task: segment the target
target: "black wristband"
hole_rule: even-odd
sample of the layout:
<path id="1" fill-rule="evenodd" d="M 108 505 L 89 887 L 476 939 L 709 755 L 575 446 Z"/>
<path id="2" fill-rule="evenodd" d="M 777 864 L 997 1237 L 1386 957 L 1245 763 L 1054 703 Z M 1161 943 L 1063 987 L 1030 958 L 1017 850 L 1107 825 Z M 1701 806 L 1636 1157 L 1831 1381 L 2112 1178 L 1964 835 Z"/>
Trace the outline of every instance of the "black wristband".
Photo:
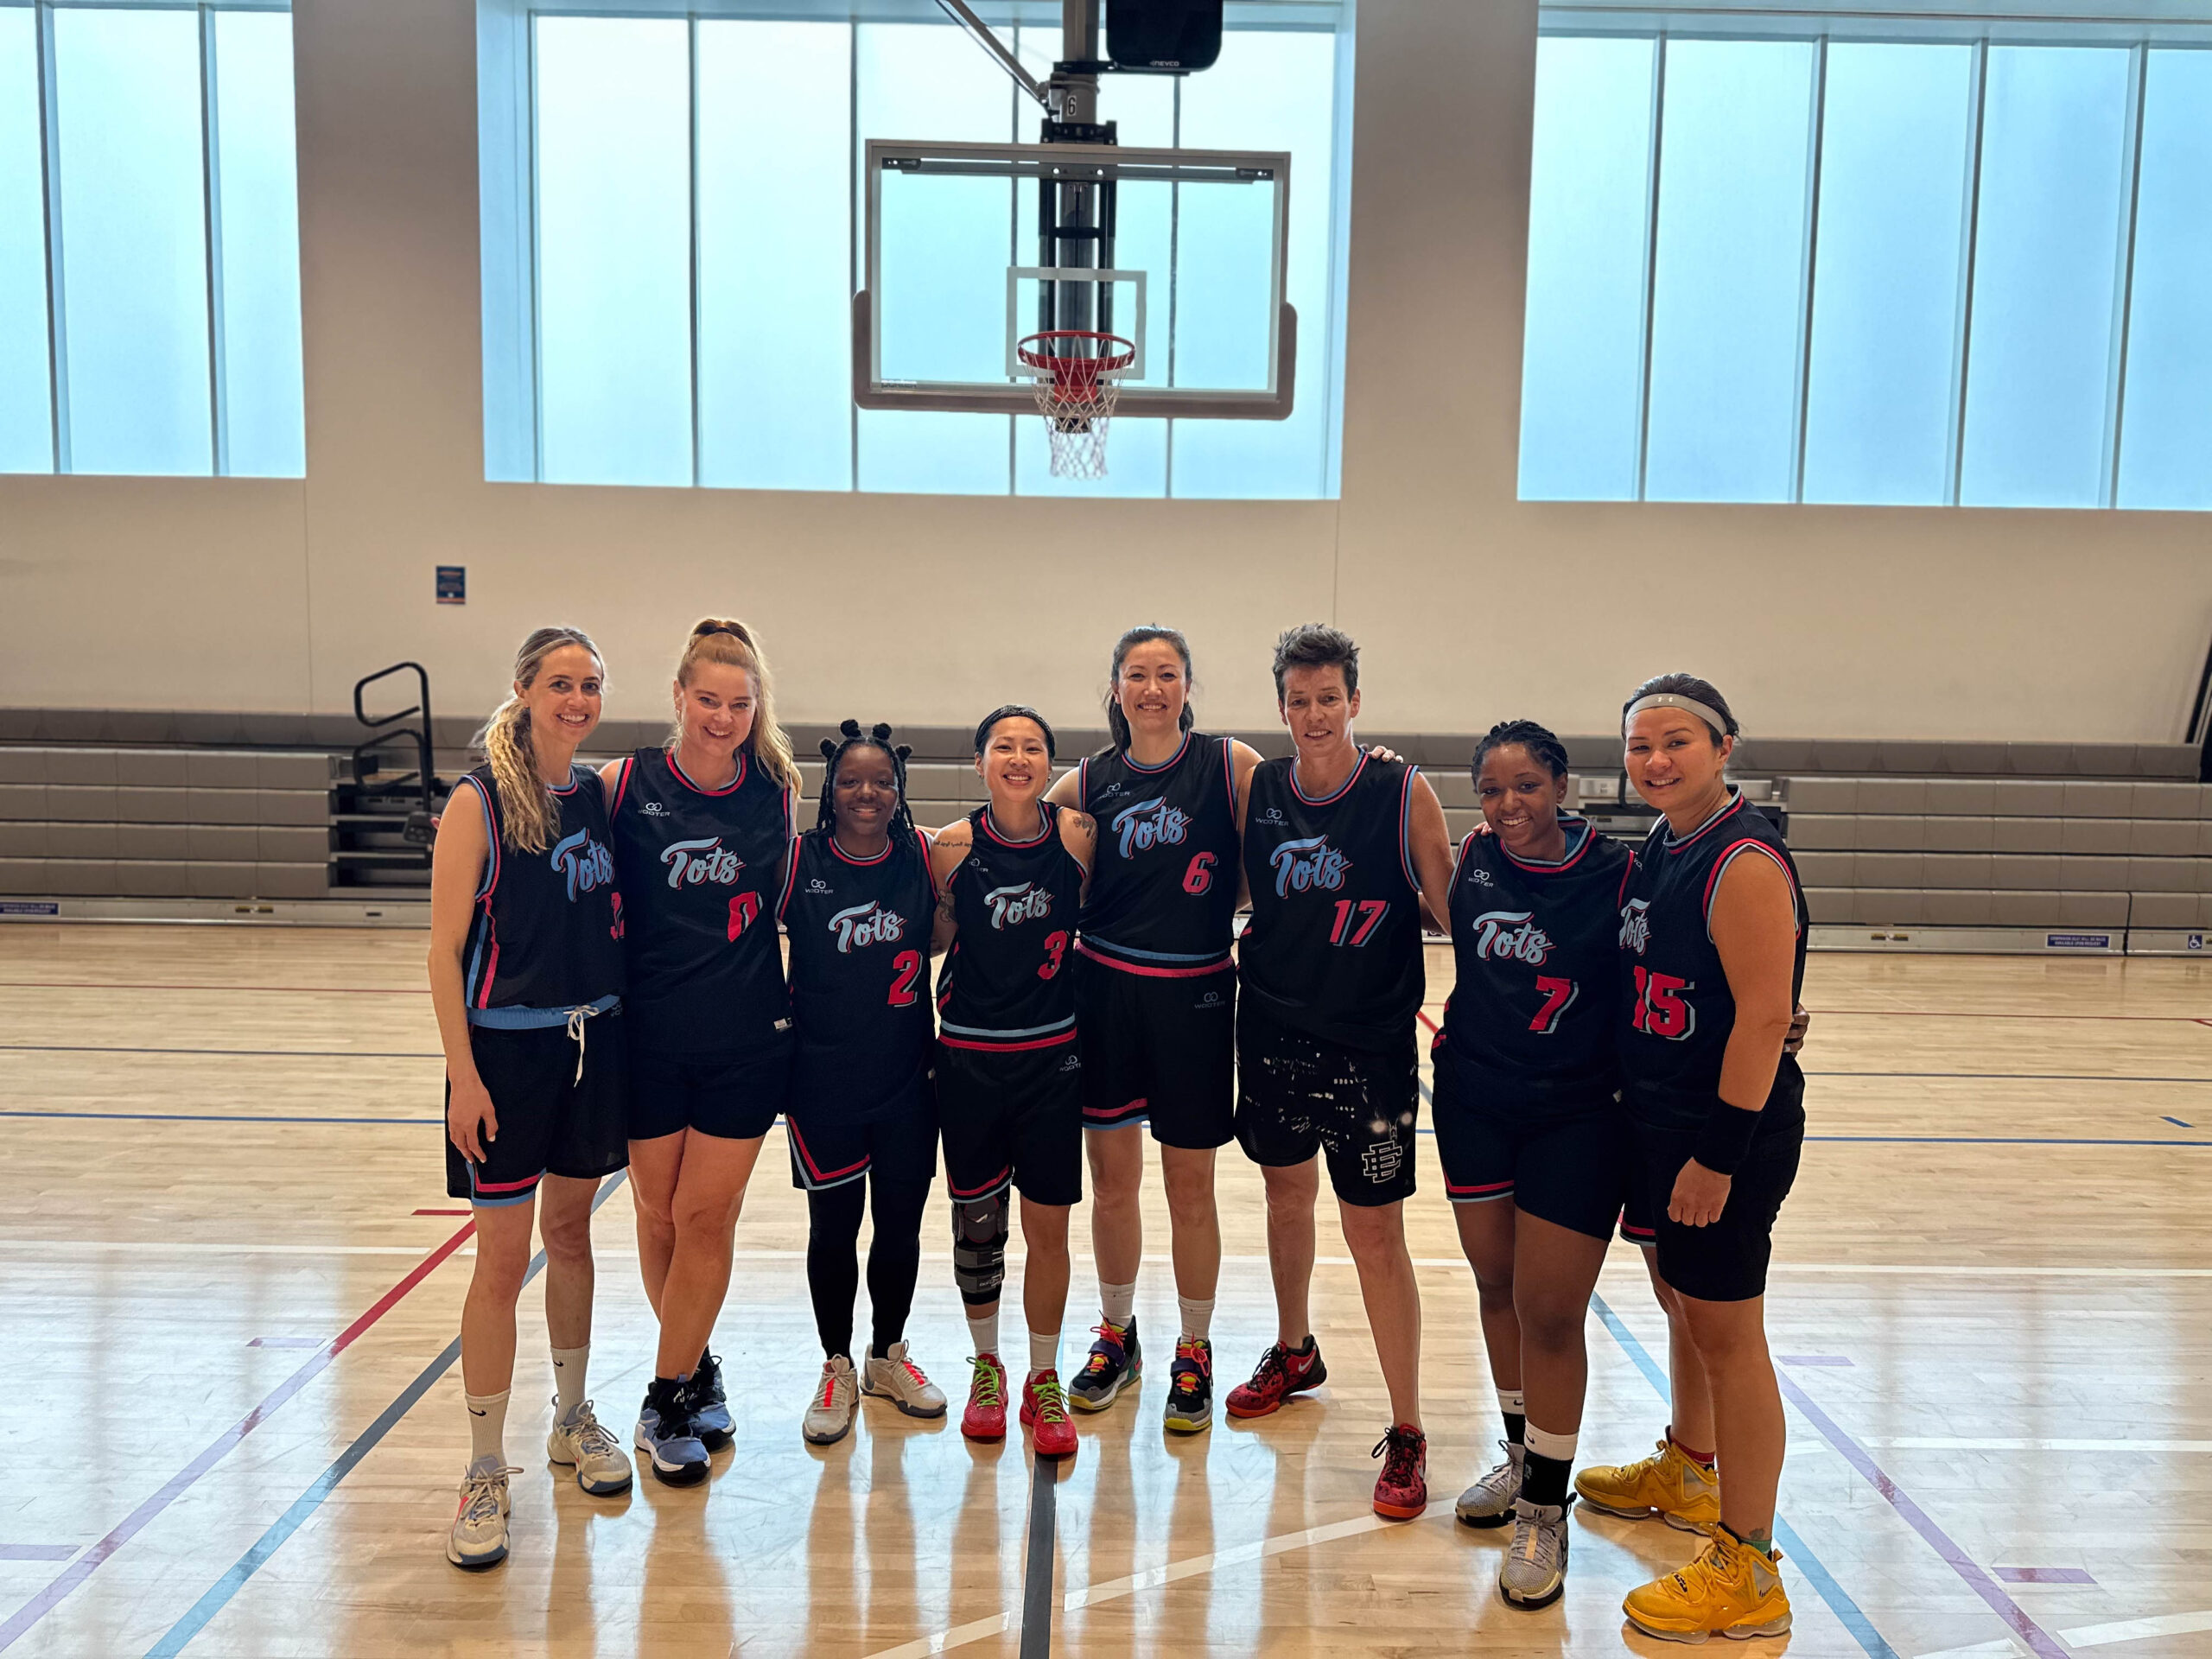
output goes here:
<path id="1" fill-rule="evenodd" d="M 1760 1111 L 1735 1107 L 1716 1095 L 1711 1103 L 1704 1125 L 1700 1131 L 1693 1155 L 1696 1161 L 1715 1173 L 1732 1176 L 1740 1166 L 1747 1154 L 1760 1121 Z"/>

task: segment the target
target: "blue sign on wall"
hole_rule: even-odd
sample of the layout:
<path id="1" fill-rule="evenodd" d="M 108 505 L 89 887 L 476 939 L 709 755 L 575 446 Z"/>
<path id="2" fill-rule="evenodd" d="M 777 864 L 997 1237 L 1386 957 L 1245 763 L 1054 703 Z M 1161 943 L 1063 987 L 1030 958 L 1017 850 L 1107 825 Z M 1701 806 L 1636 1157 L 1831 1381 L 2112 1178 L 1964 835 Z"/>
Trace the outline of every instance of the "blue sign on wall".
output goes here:
<path id="1" fill-rule="evenodd" d="M 435 568 L 435 598 L 438 604 L 461 605 L 466 603 L 466 567 L 441 565 Z"/>

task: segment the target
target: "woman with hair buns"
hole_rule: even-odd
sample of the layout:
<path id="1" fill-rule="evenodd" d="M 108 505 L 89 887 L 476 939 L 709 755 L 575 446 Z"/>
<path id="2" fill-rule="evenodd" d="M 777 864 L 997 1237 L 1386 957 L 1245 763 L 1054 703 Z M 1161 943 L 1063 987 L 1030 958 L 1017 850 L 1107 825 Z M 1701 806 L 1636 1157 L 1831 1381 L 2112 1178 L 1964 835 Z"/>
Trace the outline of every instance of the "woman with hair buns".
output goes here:
<path id="1" fill-rule="evenodd" d="M 463 777 L 442 817 L 433 862 L 429 984 L 446 1062 L 448 1192 L 470 1201 L 478 1243 L 462 1317 L 461 1362 L 473 1451 L 446 1547 L 449 1561 L 464 1568 L 486 1568 L 506 1557 L 510 1474 L 502 1439 L 516 1348 L 516 1306 L 527 1272 L 536 1202 L 547 1255 L 546 1313 L 557 1391 L 548 1458 L 574 1468 L 580 1486 L 595 1496 L 621 1492 L 632 1484 L 630 1463 L 583 1395 L 592 1310 L 591 1205 L 601 1178 L 625 1164 L 622 916 L 603 798 L 573 756 L 600 720 L 604 669 L 594 645 L 581 630 L 549 626 L 531 632 L 515 658 L 512 690 L 476 740 L 487 761 Z"/>
<path id="2" fill-rule="evenodd" d="M 665 742 L 602 769 L 618 869 L 627 888 L 625 944 L 633 1058 L 628 1109 L 629 1149 L 644 1284 L 661 1325 L 656 1363 L 634 1435 L 662 1482 L 686 1485 L 705 1478 L 709 1452 L 727 1444 L 732 1430 L 716 1359 L 706 1348 L 730 1280 L 734 1223 L 765 1135 L 785 1105 L 795 1046 L 774 913 L 794 829 L 792 804 L 799 779 L 788 740 L 774 720 L 768 665 L 756 639 L 742 622 L 709 617 L 693 627 L 673 677 L 674 724 Z"/>

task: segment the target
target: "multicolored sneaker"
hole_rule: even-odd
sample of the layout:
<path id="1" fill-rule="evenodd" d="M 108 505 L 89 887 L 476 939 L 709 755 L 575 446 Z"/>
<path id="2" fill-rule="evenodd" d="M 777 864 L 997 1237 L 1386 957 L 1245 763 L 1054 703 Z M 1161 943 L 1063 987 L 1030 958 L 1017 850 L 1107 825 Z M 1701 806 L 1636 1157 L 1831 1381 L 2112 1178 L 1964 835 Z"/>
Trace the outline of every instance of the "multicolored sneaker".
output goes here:
<path id="1" fill-rule="evenodd" d="M 964 1436 L 972 1440 L 992 1442 L 1002 1440 L 1006 1434 L 1005 1369 L 995 1354 L 984 1354 L 971 1357 L 971 1388 L 960 1427 Z"/>
<path id="2" fill-rule="evenodd" d="M 889 1345 L 885 1357 L 867 1357 L 859 1385 L 862 1393 L 889 1400 L 904 1414 L 928 1419 L 943 1418 L 948 1407 L 945 1395 L 908 1358 L 908 1344 L 903 1340 Z"/>
<path id="3" fill-rule="evenodd" d="M 710 1452 L 721 1449 L 732 1441 L 734 1428 L 724 1391 L 719 1358 L 704 1351 L 690 1380 L 691 1404 L 695 1427 L 702 1442 Z"/>
<path id="4" fill-rule="evenodd" d="M 461 1485 L 459 1505 L 448 1534 L 447 1554 L 451 1564 L 467 1570 L 487 1568 L 505 1559 L 508 1553 L 509 1477 L 520 1469 L 503 1466 L 488 1456 L 470 1464 Z"/>
<path id="5" fill-rule="evenodd" d="M 1108 1408 L 1125 1387 L 1135 1387 L 1141 1377 L 1142 1363 L 1135 1318 L 1123 1326 L 1105 1320 L 1093 1329 L 1097 1339 L 1090 1348 L 1084 1364 L 1067 1389 L 1071 1403 L 1080 1409 L 1095 1412 Z"/>
<path id="6" fill-rule="evenodd" d="M 707 1451 L 693 1427 L 688 1384 L 677 1379 L 657 1377 L 650 1383 L 634 1433 L 634 1446 L 648 1456 L 653 1474 L 664 1484 L 688 1486 L 705 1479 L 709 1467 Z"/>
<path id="7" fill-rule="evenodd" d="M 1789 1599 L 1775 1567 L 1780 1559 L 1743 1542 L 1716 1522 L 1704 1553 L 1683 1568 L 1630 1592 L 1622 1605 L 1628 1621 L 1648 1636 L 1700 1644 L 1716 1634 L 1733 1639 L 1778 1636 L 1791 1629 L 1792 1618 Z"/>
<path id="8" fill-rule="evenodd" d="M 1375 1512 L 1388 1518 L 1411 1519 L 1419 1516 L 1426 1509 L 1427 1496 L 1426 1483 L 1426 1438 L 1422 1430 L 1402 1424 L 1390 1426 L 1370 1455 L 1383 1459 L 1383 1467 L 1376 1484 L 1373 1503 Z"/>
<path id="9" fill-rule="evenodd" d="M 1541 1609 L 1558 1600 L 1562 1594 L 1569 1554 L 1569 1534 L 1565 1517 L 1575 1501 L 1570 1494 L 1565 1504 L 1539 1506 L 1518 1497 L 1511 1509 L 1516 1526 L 1497 1580 L 1501 1596 L 1510 1605 L 1529 1610 Z"/>
<path id="10" fill-rule="evenodd" d="M 1656 1514 L 1672 1526 L 1688 1531 L 1707 1531 L 1719 1522 L 1719 1492 L 1716 1471 L 1689 1458 L 1669 1437 L 1658 1442 L 1654 1455 L 1627 1465 L 1589 1465 L 1575 1471 L 1575 1491 L 1587 1508 L 1629 1518 L 1643 1518 Z"/>
<path id="11" fill-rule="evenodd" d="M 1514 1516 L 1514 1505 L 1522 1486 L 1525 1447 L 1521 1444 L 1503 1440 L 1498 1443 L 1507 1454 L 1506 1460 L 1489 1471 L 1460 1496 L 1454 1509 L 1459 1522 L 1471 1527 L 1484 1529 L 1500 1527 Z"/>
<path id="12" fill-rule="evenodd" d="M 1185 1336 L 1178 1342 L 1171 1373 L 1172 1383 L 1164 1420 L 1166 1429 L 1180 1433 L 1195 1433 L 1209 1428 L 1211 1419 L 1211 1351 L 1209 1339 Z"/>
<path id="13" fill-rule="evenodd" d="M 1019 1416 L 1022 1425 L 1032 1431 L 1033 1449 L 1038 1456 L 1054 1459 L 1071 1458 L 1077 1451 L 1077 1440 L 1068 1413 L 1066 1394 L 1055 1371 L 1049 1369 L 1035 1372 L 1025 1382 Z"/>
<path id="14" fill-rule="evenodd" d="M 803 1436 L 808 1443 L 823 1446 L 839 1442 L 849 1433 L 858 1406 L 858 1387 L 854 1366 L 849 1357 L 841 1354 L 824 1361 L 818 1383 L 803 1421 Z"/>
<path id="15" fill-rule="evenodd" d="M 555 1421 L 548 1437 L 547 1455 L 551 1463 L 574 1467 L 576 1482 L 583 1491 L 598 1497 L 617 1494 L 630 1489 L 633 1478 L 632 1464 L 614 1437 L 596 1421 L 592 1402 L 583 1402 L 569 1418 L 559 1416 L 556 1397 Z"/>
<path id="16" fill-rule="evenodd" d="M 1224 1402 L 1230 1415 L 1243 1420 L 1273 1414 L 1291 1395 L 1320 1386 L 1328 1376 L 1316 1341 L 1310 1334 L 1300 1349 L 1287 1349 L 1280 1343 L 1272 1345 L 1263 1355 L 1250 1380 L 1230 1389 Z"/>

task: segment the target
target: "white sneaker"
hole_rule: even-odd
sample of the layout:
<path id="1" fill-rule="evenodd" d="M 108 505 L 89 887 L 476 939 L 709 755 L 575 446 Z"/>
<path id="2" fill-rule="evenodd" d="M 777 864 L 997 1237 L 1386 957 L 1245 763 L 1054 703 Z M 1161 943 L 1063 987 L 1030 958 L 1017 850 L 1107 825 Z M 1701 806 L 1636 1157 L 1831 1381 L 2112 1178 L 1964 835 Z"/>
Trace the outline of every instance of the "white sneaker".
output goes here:
<path id="1" fill-rule="evenodd" d="M 1563 1506 L 1539 1506 L 1517 1497 L 1513 1507 L 1515 1527 L 1510 1544 L 1501 1564 L 1497 1580 L 1500 1594 L 1509 1604 L 1532 1610 L 1549 1605 L 1560 1598 L 1568 1562 L 1569 1536 L 1566 1517 L 1575 1499 L 1571 1493 Z"/>
<path id="2" fill-rule="evenodd" d="M 520 1469 L 503 1467 L 488 1457 L 471 1463 L 461 1483 L 456 1515 L 449 1530 L 447 1550 L 448 1560 L 457 1567 L 472 1570 L 490 1567 L 505 1559 L 508 1554 L 509 1476 Z"/>
<path id="3" fill-rule="evenodd" d="M 1525 1447 L 1519 1443 L 1500 1442 L 1507 1455 L 1507 1460 L 1491 1470 L 1462 1494 L 1455 1505 L 1458 1521 L 1473 1528 L 1496 1528 L 1514 1517 L 1514 1506 L 1522 1485 Z"/>
<path id="4" fill-rule="evenodd" d="M 819 1384 L 803 1422 L 804 1440 L 814 1445 L 830 1445 L 842 1440 L 849 1432 L 858 1403 L 858 1389 L 855 1370 L 849 1358 L 841 1355 L 824 1363 Z"/>
<path id="5" fill-rule="evenodd" d="M 888 1400 L 906 1414 L 929 1419 L 941 1418 L 947 1410 L 947 1396 L 908 1358 L 908 1344 L 903 1340 L 890 1345 L 887 1357 L 880 1358 L 871 1355 L 865 1360 L 861 1389 L 867 1394 Z"/>
<path id="6" fill-rule="evenodd" d="M 632 1466 L 615 1438 L 597 1421 L 591 1402 L 582 1402 L 570 1419 L 556 1417 L 547 1440 L 547 1454 L 550 1462 L 574 1468 L 577 1483 L 583 1491 L 594 1496 L 615 1495 L 629 1489 L 632 1483 Z"/>

